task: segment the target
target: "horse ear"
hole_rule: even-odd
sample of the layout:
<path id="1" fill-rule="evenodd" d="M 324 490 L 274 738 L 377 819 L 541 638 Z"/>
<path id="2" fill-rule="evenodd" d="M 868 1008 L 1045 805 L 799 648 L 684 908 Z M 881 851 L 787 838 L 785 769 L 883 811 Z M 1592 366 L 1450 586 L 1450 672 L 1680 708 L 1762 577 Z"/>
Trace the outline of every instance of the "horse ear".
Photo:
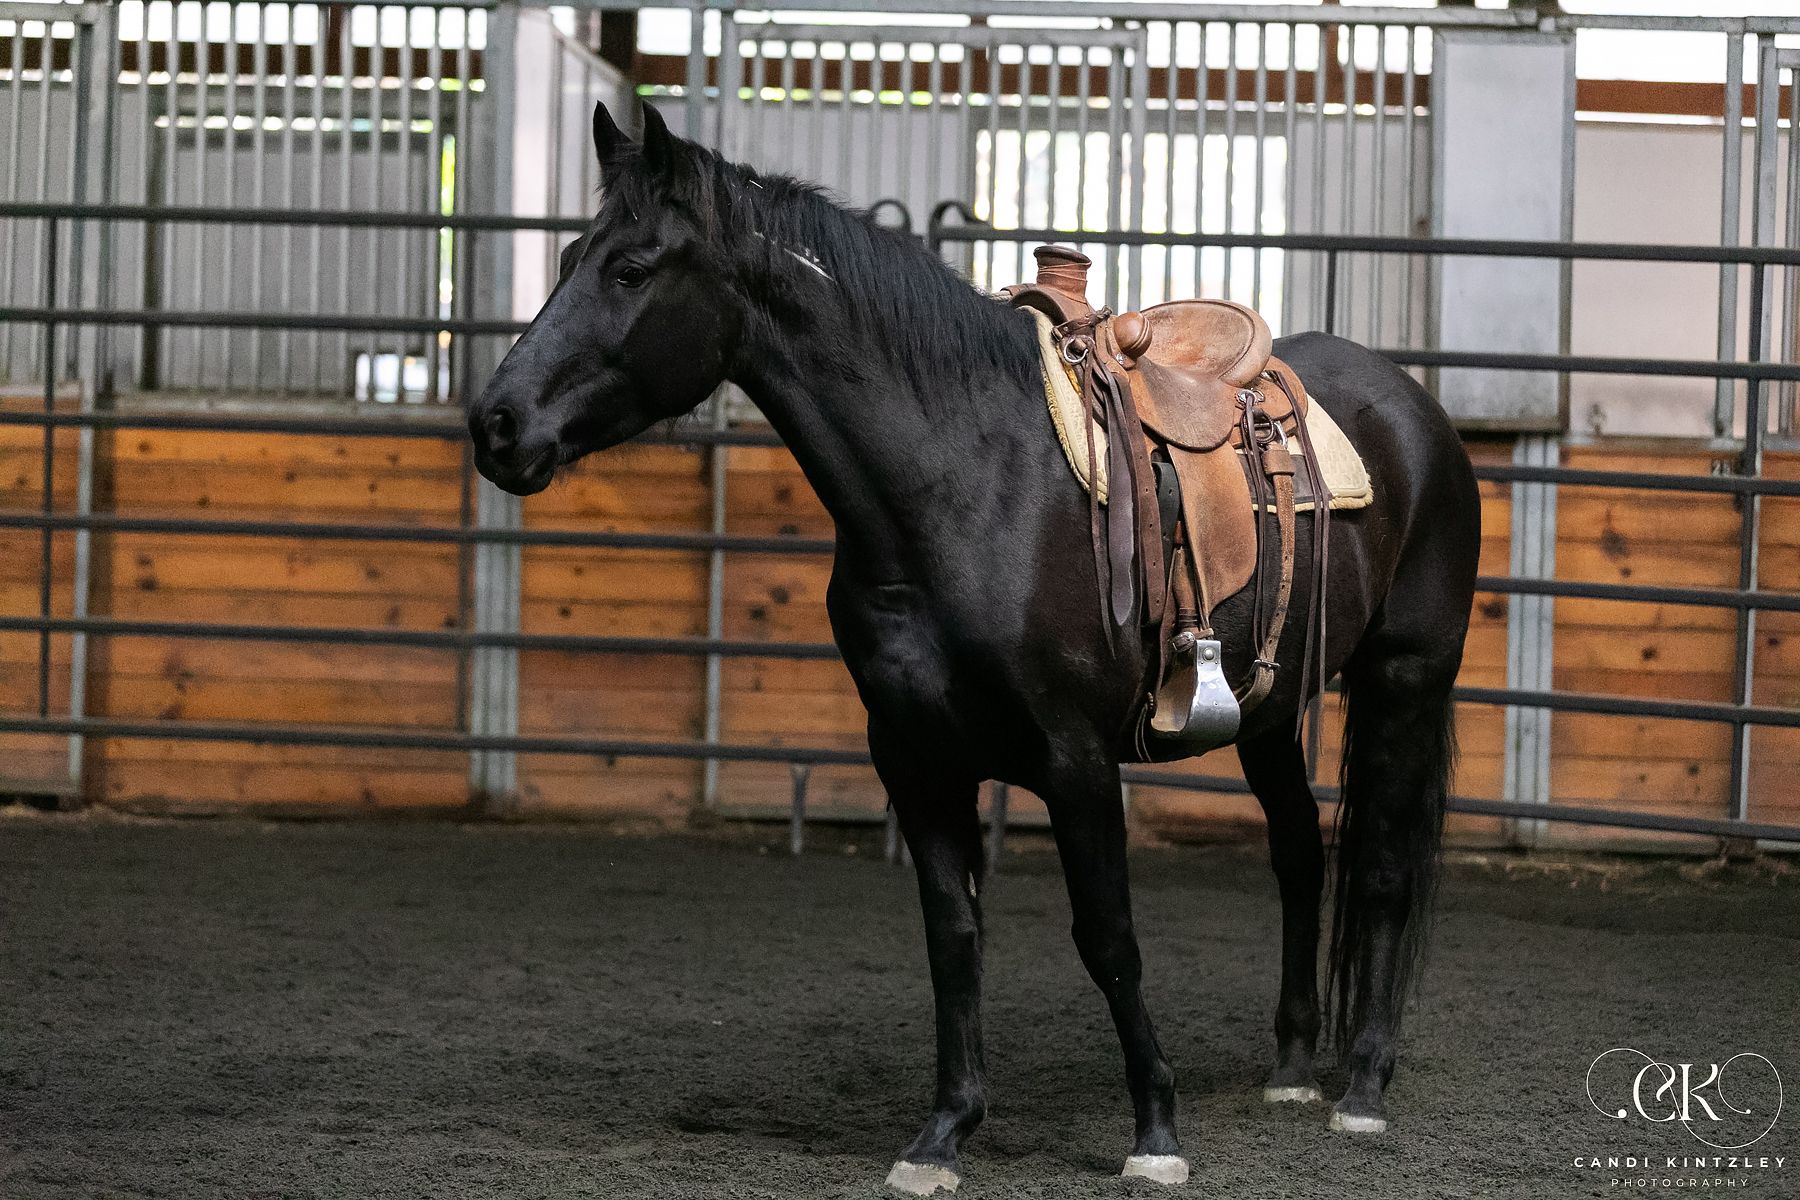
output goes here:
<path id="1" fill-rule="evenodd" d="M 598 160 L 602 166 L 608 166 L 617 162 L 627 150 L 633 146 L 631 139 L 620 130 L 603 103 L 596 103 L 593 115 L 593 138 Z"/>
<path id="2" fill-rule="evenodd" d="M 676 138 L 669 130 L 663 118 L 653 106 L 646 103 L 642 105 L 643 119 L 643 131 L 642 152 L 646 164 L 658 175 L 668 175 L 672 169 L 676 151 Z"/>

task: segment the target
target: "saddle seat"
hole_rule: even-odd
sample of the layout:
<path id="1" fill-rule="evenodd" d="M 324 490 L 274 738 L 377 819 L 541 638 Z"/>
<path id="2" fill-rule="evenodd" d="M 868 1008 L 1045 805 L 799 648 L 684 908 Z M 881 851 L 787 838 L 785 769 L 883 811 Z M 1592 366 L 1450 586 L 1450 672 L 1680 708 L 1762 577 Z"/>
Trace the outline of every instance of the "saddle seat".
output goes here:
<path id="1" fill-rule="evenodd" d="M 1052 414 L 1058 414 L 1057 393 L 1078 395 L 1079 419 L 1055 418 L 1071 466 L 1099 504 L 1129 510 L 1129 522 L 1093 519 L 1103 599 L 1112 579 L 1116 619 L 1119 562 L 1135 557 L 1140 621 L 1157 635 L 1157 677 L 1150 682 L 1136 747 L 1144 758 L 1206 751 L 1234 738 L 1242 712 L 1260 702 L 1273 684 L 1275 650 L 1286 615 L 1292 572 L 1296 474 L 1311 497 L 1328 497 L 1305 431 L 1308 402 L 1299 378 L 1272 353 L 1271 330 L 1256 311 L 1226 300 L 1179 300 L 1117 315 L 1090 307 L 1085 295 L 1088 258 L 1066 247 L 1038 247 L 1038 279 L 1005 290 L 1012 303 L 1038 312 L 1047 368 L 1059 360 L 1068 385 L 1046 374 Z M 1254 675 L 1236 690 L 1225 681 L 1210 616 L 1217 603 L 1253 584 L 1274 599 L 1272 611 L 1258 604 Z M 1263 553 L 1263 514 L 1273 513 L 1279 528 L 1278 566 Z M 1306 461 L 1301 475 L 1289 454 L 1289 440 Z M 1135 531 L 1128 549 L 1118 544 L 1124 527 Z M 1266 588 L 1262 574 L 1280 573 Z M 1320 521 L 1327 503 L 1313 503 Z"/>

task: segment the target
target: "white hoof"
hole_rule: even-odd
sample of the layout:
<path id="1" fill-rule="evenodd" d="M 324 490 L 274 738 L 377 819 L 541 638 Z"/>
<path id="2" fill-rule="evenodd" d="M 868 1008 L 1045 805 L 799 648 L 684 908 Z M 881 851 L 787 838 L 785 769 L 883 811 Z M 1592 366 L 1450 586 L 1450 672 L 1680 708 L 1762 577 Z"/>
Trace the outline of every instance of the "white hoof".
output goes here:
<path id="1" fill-rule="evenodd" d="M 1263 1101 L 1270 1103 L 1307 1103 L 1316 1102 L 1322 1099 L 1321 1093 L 1317 1086 L 1268 1086 L 1263 1089 Z"/>
<path id="2" fill-rule="evenodd" d="M 1347 1114 L 1334 1109 L 1329 1120 L 1329 1128 L 1335 1131 L 1354 1133 L 1382 1133 L 1387 1130 L 1388 1124 L 1385 1118 Z"/>
<path id="3" fill-rule="evenodd" d="M 1176 1155 L 1132 1155 L 1127 1158 L 1121 1173 L 1122 1177 L 1135 1177 L 1148 1179 L 1166 1185 L 1177 1185 L 1185 1183 L 1189 1176 L 1189 1165 L 1186 1159 Z"/>
<path id="4" fill-rule="evenodd" d="M 929 1197 L 940 1189 L 952 1193 L 956 1191 L 960 1181 L 957 1173 L 943 1166 L 916 1163 L 900 1160 L 895 1163 L 886 1179 L 887 1186 L 914 1196 Z"/>

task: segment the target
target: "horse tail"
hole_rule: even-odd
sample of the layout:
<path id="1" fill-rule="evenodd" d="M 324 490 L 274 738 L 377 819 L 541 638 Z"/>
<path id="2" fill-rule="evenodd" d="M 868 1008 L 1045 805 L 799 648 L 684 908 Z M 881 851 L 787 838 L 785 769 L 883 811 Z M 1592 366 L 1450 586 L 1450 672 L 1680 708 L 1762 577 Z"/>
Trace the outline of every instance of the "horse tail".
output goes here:
<path id="1" fill-rule="evenodd" d="M 1334 843 L 1335 889 L 1326 996 L 1329 1034 L 1344 1053 L 1376 1004 L 1384 1007 L 1387 1028 L 1395 1031 L 1423 955 L 1441 856 L 1443 825 L 1456 746 L 1450 693 L 1461 644 L 1450 655 L 1384 646 L 1379 638 L 1356 655 L 1343 674 L 1346 715 Z"/>

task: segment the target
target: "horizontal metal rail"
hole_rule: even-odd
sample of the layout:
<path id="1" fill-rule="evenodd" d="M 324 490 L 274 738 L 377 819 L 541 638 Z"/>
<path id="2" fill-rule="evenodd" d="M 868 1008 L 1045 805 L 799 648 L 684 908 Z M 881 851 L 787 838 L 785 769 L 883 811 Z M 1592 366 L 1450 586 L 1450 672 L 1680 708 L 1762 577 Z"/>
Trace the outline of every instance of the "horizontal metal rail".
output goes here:
<path id="1" fill-rule="evenodd" d="M 102 617 L 77 618 L 0 617 L 0 632 L 82 633 L 102 636 L 285 642 L 308 644 L 384 645 L 457 651 L 487 646 L 545 652 L 591 652 L 618 654 L 814 660 L 836 660 L 841 656 L 834 643 L 766 642 L 695 637 L 634 637 L 519 633 L 477 633 L 458 630 L 304 626 L 206 622 L 145 621 Z"/>
<path id="2" fill-rule="evenodd" d="M 488 750 L 698 761 L 710 758 L 720 761 L 815 765 L 868 766 L 871 760 L 866 752 L 829 748 L 591 738 L 541 735 L 485 736 L 446 730 L 400 731 L 383 727 L 267 726 L 237 723 L 89 718 L 29 718 L 0 715 L 0 733 L 227 742 L 275 745 L 461 752 Z M 1453 796 L 1446 807 L 1453 812 L 1756 840 L 1800 843 L 1800 826 L 1555 805 L 1522 804 Z M 1243 781 L 1208 775 L 1172 772 L 1129 766 L 1121 769 L 1122 780 L 1138 785 L 1233 793 L 1248 791 Z M 1315 788 L 1317 799 L 1333 804 L 1340 800 L 1335 787 Z"/>
<path id="3" fill-rule="evenodd" d="M 1765 246 L 1711 246 L 1698 244 L 1594 242 L 1315 233 L 1255 234 L 1110 231 L 1047 229 L 999 229 L 981 223 L 949 224 L 941 221 L 942 206 L 929 225 L 925 240 L 935 243 L 1012 242 L 1065 242 L 1125 246 L 1193 246 L 1326 252 L 1656 262 L 1670 263 L 1800 265 L 1800 249 Z M 593 221 L 589 218 L 462 214 L 443 215 L 351 209 L 245 208 L 116 204 L 62 204 L 18 202 L 0 204 L 0 219 L 19 219 L 416 229 L 442 229 L 478 232 L 583 232 Z"/>

